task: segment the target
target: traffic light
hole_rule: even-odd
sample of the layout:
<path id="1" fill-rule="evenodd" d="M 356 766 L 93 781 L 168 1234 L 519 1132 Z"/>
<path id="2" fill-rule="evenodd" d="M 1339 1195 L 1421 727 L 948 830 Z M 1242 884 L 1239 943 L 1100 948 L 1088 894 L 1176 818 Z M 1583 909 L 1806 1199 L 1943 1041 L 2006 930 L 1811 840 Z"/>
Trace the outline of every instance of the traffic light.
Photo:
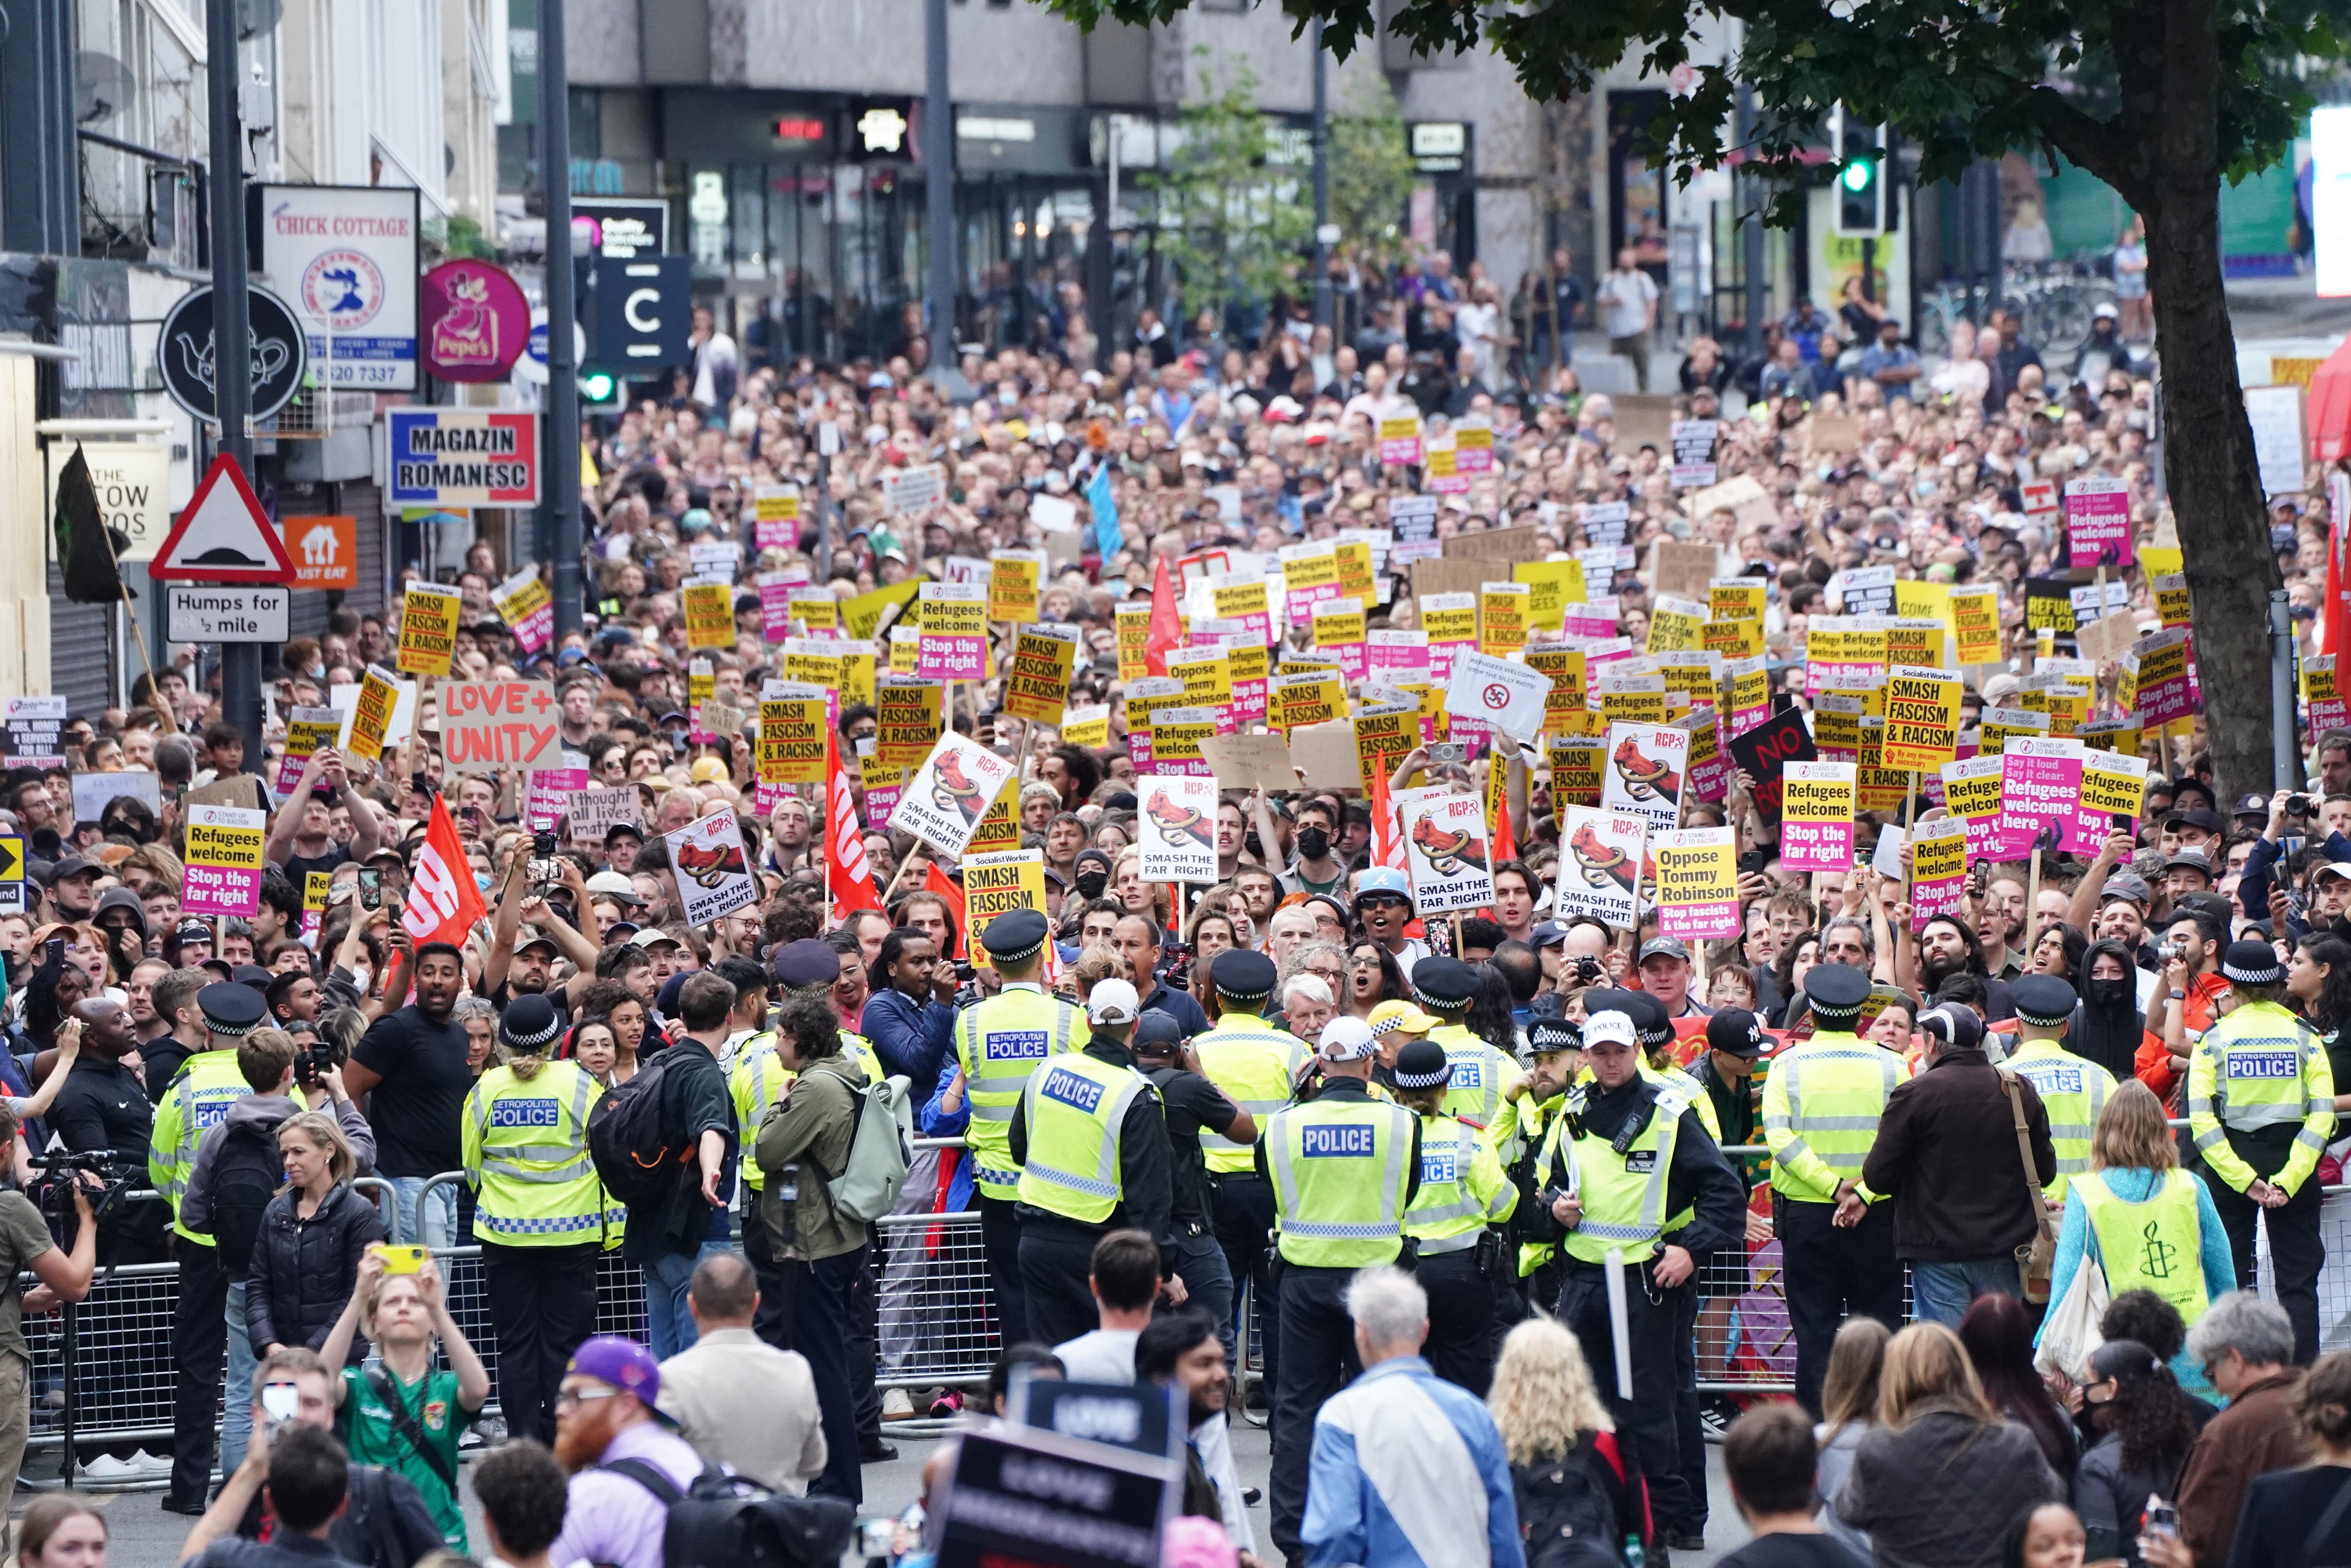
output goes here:
<path id="1" fill-rule="evenodd" d="M 1846 236 L 1883 234 L 1886 229 L 1886 148 L 1881 128 L 1861 122 L 1848 113 L 1840 110 L 1837 130 L 1837 166 L 1833 190 L 1836 204 L 1836 234 Z"/>
<path id="2" fill-rule="evenodd" d="M 625 398 L 620 379 L 610 371 L 581 366 L 577 374 L 577 390 L 583 407 L 618 409 L 624 406 Z"/>

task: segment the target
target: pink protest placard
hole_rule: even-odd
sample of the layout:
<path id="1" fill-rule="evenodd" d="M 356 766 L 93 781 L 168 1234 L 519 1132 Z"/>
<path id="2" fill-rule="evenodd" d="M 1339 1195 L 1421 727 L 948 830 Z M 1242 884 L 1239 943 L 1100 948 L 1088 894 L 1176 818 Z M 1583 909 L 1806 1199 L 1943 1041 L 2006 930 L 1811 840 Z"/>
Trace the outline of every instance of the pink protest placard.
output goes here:
<path id="1" fill-rule="evenodd" d="M 2001 833 L 2010 843 L 2022 843 L 2028 852 L 2036 837 L 2043 838 L 2044 847 L 2095 855 L 2098 844 L 2085 841 L 2078 829 L 2076 805 L 2081 793 L 2084 747 L 2077 738 L 2011 737 L 2003 749 L 2001 776 Z"/>
<path id="2" fill-rule="evenodd" d="M 1781 857 L 1783 870 L 1794 874 L 1827 873 L 1841 876 L 1855 867 L 1855 832 L 1854 818 L 1857 768 L 1852 762 L 1802 761 L 1784 763 L 1782 803 Z"/>
<path id="3" fill-rule="evenodd" d="M 786 641 L 792 637 L 790 597 L 796 586 L 785 574 L 773 573 L 759 575 L 756 579 L 762 618 L 762 640 L 772 644 Z"/>
<path id="4" fill-rule="evenodd" d="M 2128 567 L 2135 563 L 2134 536 L 2130 517 L 2127 487 L 2121 479 L 2093 477 L 2072 482 L 2066 486 L 2064 504 L 2069 567 L 2082 569 Z"/>
<path id="5" fill-rule="evenodd" d="M 541 769 L 529 772 L 524 808 L 526 826 L 533 832 L 552 831 L 568 808 L 568 795 L 572 792 L 590 788 L 593 779 L 587 769 Z"/>
<path id="6" fill-rule="evenodd" d="M 1381 628 L 1368 632 L 1366 665 L 1368 674 L 1374 684 L 1391 685 L 1399 682 L 1437 684 L 1433 675 L 1433 652 L 1425 632 Z"/>
<path id="7" fill-rule="evenodd" d="M 1579 604 L 1573 603 L 1562 606 L 1562 637 L 1571 640 L 1580 638 L 1604 639 L 1615 639 L 1619 631 L 1619 609 L 1617 597 L 1609 596 Z"/>

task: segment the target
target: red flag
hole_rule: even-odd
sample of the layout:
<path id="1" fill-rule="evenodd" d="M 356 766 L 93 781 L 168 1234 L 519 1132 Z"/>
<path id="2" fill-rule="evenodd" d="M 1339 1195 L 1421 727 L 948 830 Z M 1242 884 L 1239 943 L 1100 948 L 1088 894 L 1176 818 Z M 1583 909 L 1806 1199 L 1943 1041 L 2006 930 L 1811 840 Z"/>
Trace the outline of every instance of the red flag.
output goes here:
<path id="1" fill-rule="evenodd" d="M 475 923 L 486 918 L 486 910 L 445 802 L 435 794 L 423 843 L 418 853 L 401 918 L 403 928 L 417 944 L 440 941 L 461 946 Z"/>
<path id="2" fill-rule="evenodd" d="M 2345 552 L 2351 545 L 2345 537 L 2346 519 L 2334 519 L 2330 531 L 2324 595 L 2320 643 L 2323 653 L 2339 655 L 2351 650 L 2351 604 L 2346 604 L 2345 574 L 2343 570 Z"/>
<path id="3" fill-rule="evenodd" d="M 1172 585 L 1165 554 L 1157 556 L 1152 593 L 1153 605 L 1144 649 L 1147 672 L 1154 677 L 1166 675 L 1166 654 L 1183 645 L 1183 632 L 1175 589 Z"/>
<path id="4" fill-rule="evenodd" d="M 1507 791 L 1497 798 L 1497 819 L 1493 832 L 1490 865 L 1499 866 L 1505 861 L 1517 859 L 1517 853 Z M 1493 765 L 1502 765 L 1498 760 Z"/>
<path id="5" fill-rule="evenodd" d="M 952 916 L 956 936 L 955 950 L 950 956 L 959 961 L 967 961 L 967 918 L 965 896 L 961 888 L 934 862 L 926 865 L 925 889 L 945 900 Z"/>
<path id="6" fill-rule="evenodd" d="M 1374 864 L 1408 873 L 1407 857 L 1396 811 L 1391 805 L 1385 774 L 1375 768 L 1373 772 L 1372 807 L 1374 834 Z"/>
<path id="7" fill-rule="evenodd" d="M 837 732 L 828 729 L 828 824 L 825 835 L 827 890 L 834 920 L 843 920 L 852 911 L 881 907 L 863 846 L 850 784 L 839 753 Z"/>

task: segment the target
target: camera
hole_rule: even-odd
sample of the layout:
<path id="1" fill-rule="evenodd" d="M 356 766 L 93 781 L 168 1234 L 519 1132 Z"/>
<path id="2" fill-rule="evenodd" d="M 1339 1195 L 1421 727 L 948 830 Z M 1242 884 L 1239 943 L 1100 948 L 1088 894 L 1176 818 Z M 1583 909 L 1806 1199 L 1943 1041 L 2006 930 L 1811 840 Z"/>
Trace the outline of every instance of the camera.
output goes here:
<path id="1" fill-rule="evenodd" d="M 47 1220 L 62 1222 L 73 1215 L 71 1190 L 84 1173 L 96 1176 L 108 1190 L 103 1194 L 89 1191 L 94 1210 L 112 1202 L 135 1177 L 143 1173 L 142 1168 L 109 1148 L 75 1151 L 51 1150 L 33 1156 L 34 1174 L 24 1192 Z"/>
<path id="2" fill-rule="evenodd" d="M 319 1087 L 323 1074 L 339 1066 L 336 1050 L 330 1044 L 320 1042 L 305 1048 L 297 1054 L 293 1068 L 296 1083 L 306 1090 Z"/>
<path id="3" fill-rule="evenodd" d="M 2287 797 L 2284 807 L 2286 815 L 2296 817 L 2307 817 L 2313 807 L 2313 798 L 2307 794 L 2294 794 Z"/>
<path id="4" fill-rule="evenodd" d="M 1590 955 L 1578 955 L 1574 961 L 1574 972 L 1579 982 L 1587 986 L 1598 983 L 1605 971 L 1600 962 Z"/>

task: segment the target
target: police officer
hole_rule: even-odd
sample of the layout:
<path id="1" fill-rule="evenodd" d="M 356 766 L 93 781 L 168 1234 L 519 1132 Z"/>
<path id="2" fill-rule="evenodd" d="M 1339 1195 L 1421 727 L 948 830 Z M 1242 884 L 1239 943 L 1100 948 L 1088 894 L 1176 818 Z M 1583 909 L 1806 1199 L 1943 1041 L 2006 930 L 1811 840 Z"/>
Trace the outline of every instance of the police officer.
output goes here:
<path id="1" fill-rule="evenodd" d="M 1174 1177 L 1173 1156 L 1157 1093 L 1139 1069 L 1130 1048 L 1143 1008 L 1132 983 L 1113 979 L 1096 983 L 1086 1006 L 1092 1031 L 1082 1049 L 1058 1056 L 1029 1075 L 1008 1124 L 1009 1150 L 1019 1168 L 1019 1262 L 1031 1334 L 1056 1345 L 1098 1327 L 1099 1312 L 1089 1284 L 1094 1245 L 1113 1229 L 1140 1229 L 1159 1245 L 1162 1276 L 1174 1282 L 1168 1293 L 1180 1303 L 1186 1292 L 1175 1276 L 1170 1217 Z"/>
<path id="2" fill-rule="evenodd" d="M 1270 1023 L 1264 1017 L 1278 976 L 1275 962 L 1261 953 L 1229 948 L 1209 960 L 1211 1028 L 1192 1040 L 1201 1073 L 1252 1118 L 1250 1134 L 1262 1130 L 1274 1113 L 1286 1106 L 1311 1054 L 1304 1042 Z M 1204 1132 L 1201 1138 L 1216 1231 L 1236 1296 L 1255 1279 L 1262 1296 L 1270 1293 L 1257 1270 L 1267 1250 L 1276 1208 L 1270 1188 L 1255 1171 L 1254 1139 Z M 1279 1321 L 1270 1301 L 1260 1300 L 1261 1320 L 1270 1327 Z"/>
<path id="3" fill-rule="evenodd" d="M 1159 1093 L 1174 1163 L 1170 1224 L 1176 1249 L 1175 1277 L 1183 1280 L 1187 1306 L 1207 1313 L 1215 1322 L 1230 1362 L 1233 1349 L 1235 1288 L 1217 1234 L 1202 1147 L 1204 1138 L 1221 1133 L 1227 1140 L 1254 1144 L 1255 1119 L 1201 1074 L 1194 1046 L 1173 1014 L 1145 1008 L 1131 1045 L 1140 1069 Z"/>
<path id="4" fill-rule="evenodd" d="M 1395 1262 L 1406 1249 L 1402 1226 L 1419 1183 L 1419 1120 L 1402 1106 L 1372 1099 L 1367 1084 L 1376 1048 L 1364 1022 L 1341 1014 L 1324 1027 L 1318 1054 L 1322 1087 L 1312 1100 L 1276 1111 L 1256 1147 L 1258 1174 L 1271 1184 L 1278 1220 L 1279 1364 L 1271 1403 L 1270 1497 L 1273 1542 L 1293 1563 L 1304 1556 L 1301 1534 L 1316 1414 L 1360 1369 L 1344 1298 L 1348 1283 L 1358 1270 Z"/>
<path id="5" fill-rule="evenodd" d="M 1528 1024 L 1530 1069 L 1507 1093 L 1501 1114 L 1487 1130 L 1520 1195 L 1512 1224 L 1517 1236 L 1515 1282 L 1519 1307 L 1511 1321 L 1521 1320 L 1538 1308 L 1547 1310 L 1558 1298 L 1560 1286 L 1557 1241 L 1535 1239 L 1528 1221 L 1543 1204 L 1540 1195 L 1554 1182 L 1558 1145 L 1547 1135 L 1564 1106 L 1566 1090 L 1583 1070 L 1581 1026 L 1566 1019 L 1538 1017 Z"/>
<path id="6" fill-rule="evenodd" d="M 1420 1005 L 1439 1021 L 1425 1036 L 1443 1048 L 1453 1068 L 1445 1113 L 1462 1118 L 1481 1130 L 1496 1121 L 1508 1089 L 1522 1074 L 1515 1061 L 1466 1027 L 1465 1020 L 1478 989 L 1478 975 L 1473 966 L 1448 957 L 1432 957 L 1415 963 L 1410 981 Z"/>
<path id="7" fill-rule="evenodd" d="M 267 1017 L 262 994 L 249 986 L 225 982 L 203 987 L 196 999 L 208 1036 L 207 1048 L 188 1057 L 168 1085 L 156 1110 L 148 1162 L 150 1178 L 172 1212 L 172 1252 L 179 1264 L 178 1293 L 173 1310 L 173 1462 L 163 1511 L 192 1515 L 203 1514 L 214 1458 L 226 1353 L 226 1279 L 217 1263 L 213 1238 L 192 1231 L 179 1220 L 180 1209 L 202 1135 L 223 1119 L 231 1102 L 252 1092 L 235 1059 L 238 1044 Z"/>
<path id="8" fill-rule="evenodd" d="M 549 1062 L 546 1054 L 563 1032 L 563 1023 L 545 995 L 526 992 L 511 999 L 499 1023 L 499 1038 L 511 1054 L 508 1064 L 486 1072 L 467 1096 L 461 1132 L 461 1166 L 475 1197 L 474 1232 L 481 1243 L 484 1289 L 499 1356 L 501 1402 L 511 1434 L 553 1443 L 555 1391 L 573 1351 L 594 1331 L 599 1260 L 608 1242 L 616 1244 L 626 1224 L 626 1210 L 606 1195 L 586 1146 L 586 1120 L 599 1085 L 575 1061 Z"/>
<path id="9" fill-rule="evenodd" d="M 1761 1112 L 1772 1168 L 1774 1229 L 1783 1249 L 1785 1295 L 1797 1348 L 1796 1397 L 1816 1417 L 1832 1340 L 1847 1314 L 1875 1316 L 1892 1329 L 1902 1326 L 1904 1271 L 1895 1251 L 1892 1213 L 1860 1186 L 1860 1175 L 1887 1096 L 1909 1075 L 1904 1059 L 1854 1033 L 1871 987 L 1867 975 L 1851 966 L 1822 963 L 1809 972 L 1802 992 L 1816 1028 L 1811 1038 L 1789 1043 L 1776 1056 L 1765 1084 Z M 1838 1204 L 1856 1195 L 1865 1205 L 1855 1224 L 1837 1219 Z"/>
<path id="10" fill-rule="evenodd" d="M 1420 1180 L 1405 1219 L 1405 1230 L 1416 1247 L 1415 1275 L 1428 1297 L 1428 1330 L 1423 1352 L 1437 1375 L 1483 1397 L 1491 1381 L 1496 1298 L 1494 1281 L 1500 1233 L 1489 1230 L 1508 1220 L 1519 1199 L 1492 1146 L 1480 1130 L 1442 1110 L 1453 1068 L 1442 1046 L 1429 1039 L 1407 1042 L 1397 1055 L 1392 1073 L 1398 1100 L 1419 1120 Z"/>
<path id="11" fill-rule="evenodd" d="M 2108 1070 L 2064 1049 L 2060 1043 L 2078 1004 L 2074 987 L 2053 975 L 2026 974 L 2010 984 L 2017 1022 L 2017 1041 L 2004 1064 L 2033 1084 L 2045 1108 L 2059 1175 L 2043 1191 L 2053 1210 L 2062 1211 L 2071 1179 L 2089 1170 L 2092 1140 L 2096 1123 L 2116 1085 Z"/>
<path id="12" fill-rule="evenodd" d="M 1084 1016 L 1074 1004 L 1047 992 L 1040 981 L 1050 926 L 1042 914 L 1019 909 L 994 919 L 978 940 L 1003 981 L 999 993 L 962 1012 L 955 1029 L 955 1051 L 971 1111 L 966 1146 L 972 1163 L 983 1242 L 1004 1345 L 1031 1339 L 1019 1265 L 1019 1223 L 1015 1210 L 1020 1170 L 1009 1149 L 1009 1122 L 1029 1075 L 1046 1060 L 1074 1049 Z"/>
<path id="13" fill-rule="evenodd" d="M 2265 1215 L 2277 1298 L 2294 1325 L 2296 1361 L 2309 1365 L 2318 1351 L 2317 1277 L 2325 1254 L 2319 1232 L 2320 1189 L 2311 1177 L 2335 1127 L 2333 1074 L 2319 1036 L 2281 1003 L 2287 971 L 2269 943 L 2247 939 L 2229 945 L 2220 969 L 2235 1004 L 2194 1046 L 2189 1078 L 2189 1127 L 2195 1150 L 2215 1179 L 2209 1184 L 2241 1281 L 2253 1280 L 2256 1220 Z"/>
<path id="14" fill-rule="evenodd" d="M 1678 1451 L 1675 1392 L 1679 1361 L 1674 1345 L 1683 1317 L 1671 1293 L 1693 1280 L 1697 1261 L 1742 1234 L 1740 1184 L 1696 1114 L 1675 1088 L 1642 1077 L 1635 1026 L 1625 1012 L 1604 1010 L 1588 1016 L 1582 1032 L 1589 1080 L 1570 1090 L 1564 1112 L 1549 1133 L 1556 1172 L 1538 1229 L 1559 1240 L 1564 1257 L 1557 1315 L 1578 1335 L 1601 1388 L 1610 1396 L 1620 1439 L 1630 1433 L 1659 1529 L 1671 1545 L 1702 1549 L 1705 1503 L 1690 1495 Z M 1630 1397 L 1618 1384 L 1608 1287 L 1612 1249 L 1625 1268 L 1626 1348 L 1631 1363 Z M 1665 1234 L 1667 1218 L 1687 1209 L 1692 1217 L 1674 1237 Z"/>

